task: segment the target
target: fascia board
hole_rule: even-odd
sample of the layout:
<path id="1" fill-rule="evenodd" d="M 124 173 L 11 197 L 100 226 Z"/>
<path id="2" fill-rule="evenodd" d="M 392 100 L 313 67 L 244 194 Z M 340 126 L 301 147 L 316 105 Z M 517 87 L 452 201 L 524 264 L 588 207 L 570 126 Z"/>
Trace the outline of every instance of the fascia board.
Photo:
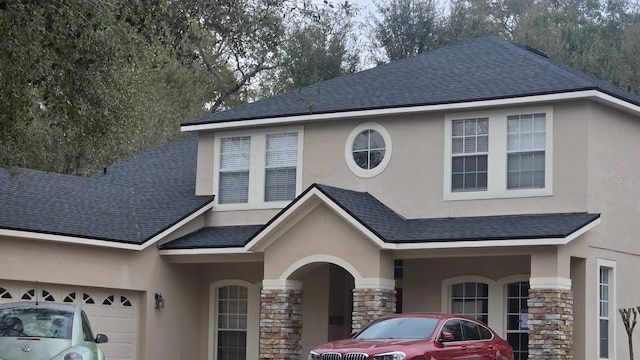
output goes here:
<path id="1" fill-rule="evenodd" d="M 386 243 L 385 249 L 390 250 L 407 250 L 430 249 L 474 248 L 503 247 L 547 246 L 554 246 L 565 245 L 596 226 L 602 221 L 598 218 L 566 236 L 561 238 L 545 238 L 523 239 L 486 240 L 470 241 L 453 241 L 433 242 L 411 243 Z"/>
<path id="2" fill-rule="evenodd" d="M 255 254 L 255 252 L 245 250 L 244 248 L 233 247 L 235 248 L 207 248 L 185 249 L 165 249 L 159 250 L 160 255 L 213 255 L 220 254 L 224 255 L 233 254 Z"/>
<path id="3" fill-rule="evenodd" d="M 210 202 L 182 220 L 156 235 L 142 244 L 136 244 L 77 236 L 52 234 L 30 231 L 4 229 L 0 229 L 0 236 L 14 237 L 19 238 L 48 241 L 72 244 L 87 245 L 94 246 L 117 249 L 134 250 L 139 251 L 145 249 L 191 221 L 213 207 L 213 202 Z"/>
<path id="4" fill-rule="evenodd" d="M 291 221 L 291 217 L 303 218 L 298 215 L 299 209 L 305 206 L 315 198 L 321 200 L 306 212 L 311 210 L 321 203 L 326 205 L 370 240 L 379 248 L 384 248 L 385 244 L 377 235 L 364 226 L 323 193 L 317 188 L 313 188 L 282 214 L 259 233 L 244 247 L 248 252 L 263 251 L 272 242 L 277 238 L 277 233 L 283 233 L 283 226 L 289 228 L 294 225 L 297 221 Z"/>
<path id="5" fill-rule="evenodd" d="M 141 245 L 137 244 L 124 243 L 90 238 L 71 236 L 51 234 L 27 231 L 14 230 L 0 229 L 0 236 L 4 236 L 37 240 L 41 240 L 55 242 L 105 247 L 117 249 L 136 250 L 141 250 Z"/>
<path id="6" fill-rule="evenodd" d="M 214 201 L 211 201 L 199 209 L 175 224 L 171 226 L 163 231 L 159 233 L 141 245 L 141 251 L 151 245 L 156 243 L 168 235 L 172 233 L 193 220 L 199 216 L 213 208 L 214 204 Z"/>
<path id="7" fill-rule="evenodd" d="M 303 123 L 324 120 L 337 120 L 369 117 L 440 111 L 460 111 L 475 108 L 520 105 L 563 100 L 571 100 L 591 98 L 596 98 L 604 102 L 640 115 L 640 107 L 597 90 L 581 90 L 581 91 L 500 99 L 475 101 L 456 103 L 419 106 L 400 107 L 370 110 L 364 110 L 328 113 L 268 118 L 189 125 L 182 125 L 180 130 L 185 132 L 207 130 L 224 130 L 262 126 L 281 125 L 292 123 Z"/>

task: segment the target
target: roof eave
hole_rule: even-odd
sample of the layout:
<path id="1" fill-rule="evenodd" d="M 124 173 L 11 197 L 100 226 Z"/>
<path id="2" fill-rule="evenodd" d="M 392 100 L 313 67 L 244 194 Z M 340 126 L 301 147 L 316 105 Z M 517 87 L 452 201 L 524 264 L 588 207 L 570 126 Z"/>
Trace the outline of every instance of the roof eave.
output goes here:
<path id="1" fill-rule="evenodd" d="M 0 228 L 0 236 L 3 236 L 36 240 L 40 240 L 63 243 L 103 247 L 116 249 L 135 250 L 139 251 L 145 249 L 151 245 L 156 243 L 213 207 L 214 202 L 211 201 L 199 208 L 177 222 L 151 237 L 141 242 L 124 241 L 120 239 L 104 239 L 87 236 L 68 234 L 58 234 L 27 230 L 23 230 Z"/>
<path id="2" fill-rule="evenodd" d="M 495 99 L 461 102 L 440 104 L 361 110 L 289 116 L 248 119 L 244 119 L 233 121 L 216 122 L 197 124 L 182 124 L 181 131 L 187 132 L 207 130 L 229 130 L 234 129 L 311 122 L 325 120 L 338 120 L 360 118 L 375 116 L 382 116 L 441 111 L 461 111 L 479 108 L 518 105 L 526 105 L 554 101 L 586 99 L 595 99 L 625 111 L 640 115 L 640 106 L 606 93 L 597 89 L 587 89 L 574 91 Z"/>
<path id="3" fill-rule="evenodd" d="M 447 241 L 432 241 L 404 243 L 386 243 L 385 249 L 390 250 L 410 250 L 427 249 L 431 250 L 438 249 L 467 248 L 507 247 L 540 246 L 555 246 L 566 245 L 578 237 L 600 224 L 601 220 L 599 216 L 597 218 L 582 226 L 576 229 L 570 233 L 564 236 L 540 238 L 528 238 L 524 239 L 520 238 L 509 239 L 473 240 L 463 240 L 457 241 L 453 240 Z"/>

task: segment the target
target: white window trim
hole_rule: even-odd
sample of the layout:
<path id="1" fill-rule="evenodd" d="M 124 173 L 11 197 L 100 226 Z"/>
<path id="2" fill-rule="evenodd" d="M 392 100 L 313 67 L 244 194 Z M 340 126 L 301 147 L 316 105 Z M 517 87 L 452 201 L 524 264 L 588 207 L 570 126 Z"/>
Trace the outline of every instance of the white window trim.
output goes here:
<path id="1" fill-rule="evenodd" d="M 209 299 L 209 312 L 208 359 L 213 360 L 217 360 L 217 306 L 218 298 L 217 294 L 219 288 L 229 286 L 242 286 L 248 288 L 247 297 L 247 332 L 246 359 L 257 359 L 259 356 L 259 329 L 260 307 L 260 291 L 261 283 L 251 283 L 243 280 L 231 279 L 214 282 L 210 284 Z"/>
<path id="2" fill-rule="evenodd" d="M 352 172 L 352 173 L 361 178 L 371 178 L 383 172 L 389 164 L 392 154 L 392 143 L 390 135 L 382 125 L 372 122 L 368 122 L 359 125 L 353 129 L 346 140 L 345 149 L 345 158 L 347 165 Z M 379 165 L 372 169 L 363 169 L 357 165 L 353 158 L 352 149 L 353 143 L 356 137 L 365 130 L 375 130 L 382 136 L 385 142 L 385 154 L 383 159 Z"/>
<path id="3" fill-rule="evenodd" d="M 616 359 L 616 355 L 617 333 L 616 335 L 617 321 L 616 286 L 617 280 L 616 263 L 617 262 L 598 258 L 597 261 L 596 286 L 597 297 L 596 298 L 596 339 L 596 356 L 598 360 L 611 359 Z M 609 304 L 609 326 L 610 330 L 609 345 L 609 358 L 600 358 L 600 328 L 599 323 L 600 315 L 599 311 L 600 291 L 600 268 L 607 268 L 611 270 L 610 274 L 611 278 L 609 287 L 610 291 Z"/>
<path id="4" fill-rule="evenodd" d="M 296 174 L 296 196 L 302 192 L 303 152 L 304 127 L 300 126 L 294 127 L 286 127 L 274 129 L 256 129 L 248 131 L 233 131 L 216 133 L 214 143 L 215 154 L 213 170 L 214 174 L 213 179 L 213 193 L 217 195 L 219 186 L 221 138 L 251 136 L 251 147 L 249 177 L 249 184 L 248 203 L 219 204 L 216 196 L 216 204 L 212 210 L 217 211 L 242 210 L 255 209 L 273 209 L 282 208 L 288 205 L 291 201 L 274 201 L 264 202 L 265 192 L 266 162 L 265 150 L 266 152 L 266 135 L 271 134 L 277 134 L 295 132 L 298 134 L 298 150 Z"/>
<path id="5" fill-rule="evenodd" d="M 529 281 L 530 275 L 526 274 L 520 274 L 516 275 L 512 275 L 496 280 L 491 279 L 483 276 L 473 275 L 458 276 L 445 279 L 442 282 L 441 312 L 447 313 L 451 313 L 451 285 L 464 282 L 479 282 L 487 284 L 489 288 L 488 326 L 495 331 L 502 337 L 506 337 L 506 293 L 506 285 L 513 282 L 525 281 Z"/>
<path id="6" fill-rule="evenodd" d="M 548 106 L 522 108 L 504 109 L 498 110 L 445 114 L 444 139 L 444 169 L 443 200 L 447 201 L 454 200 L 463 200 L 549 196 L 553 195 L 553 106 Z M 507 116 L 512 115 L 531 114 L 534 113 L 545 113 L 546 118 L 545 181 L 545 189 L 515 189 L 507 190 Z M 488 166 L 487 191 L 451 192 L 451 165 L 452 121 L 468 118 L 489 118 L 489 148 L 487 160 Z"/>
<path id="7" fill-rule="evenodd" d="M 469 275 L 465 276 L 459 276 L 446 279 L 442 281 L 442 297 L 441 308 L 443 313 L 449 313 L 452 311 L 451 306 L 451 285 L 464 282 L 473 282 L 484 283 L 488 285 L 488 299 L 489 303 L 488 312 L 488 326 L 498 332 L 496 329 L 501 329 L 500 325 L 502 321 L 502 316 L 496 316 L 501 313 L 503 301 L 500 298 L 502 293 L 500 287 L 496 286 L 496 281 L 486 277 L 474 275 Z M 498 334 L 501 336 L 504 334 L 500 333 Z"/>

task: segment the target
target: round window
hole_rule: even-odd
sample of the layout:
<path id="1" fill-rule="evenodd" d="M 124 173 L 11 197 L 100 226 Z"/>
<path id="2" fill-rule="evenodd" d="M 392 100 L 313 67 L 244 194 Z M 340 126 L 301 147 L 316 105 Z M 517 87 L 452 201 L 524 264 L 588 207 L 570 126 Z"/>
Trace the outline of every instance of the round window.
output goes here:
<path id="1" fill-rule="evenodd" d="M 345 147 L 345 157 L 348 165 L 352 172 L 360 177 L 372 177 L 382 172 L 386 167 L 389 161 L 391 153 L 391 141 L 389 135 L 383 127 L 375 123 L 365 123 L 355 128 L 350 134 Z"/>
<path id="2" fill-rule="evenodd" d="M 360 168 L 367 170 L 373 169 L 381 163 L 384 157 L 385 151 L 385 142 L 381 134 L 374 130 L 369 129 L 362 132 L 354 139 L 353 146 L 352 155 L 355 162 Z"/>

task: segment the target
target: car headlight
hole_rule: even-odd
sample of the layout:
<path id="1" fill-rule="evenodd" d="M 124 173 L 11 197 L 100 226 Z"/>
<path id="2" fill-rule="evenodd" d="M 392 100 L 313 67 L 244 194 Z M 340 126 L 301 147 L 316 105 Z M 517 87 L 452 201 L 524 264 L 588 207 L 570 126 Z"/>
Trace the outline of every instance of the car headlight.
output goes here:
<path id="1" fill-rule="evenodd" d="M 407 355 L 403 352 L 397 351 L 393 352 L 385 353 L 374 355 L 373 358 L 375 360 L 403 360 L 406 356 Z"/>
<path id="2" fill-rule="evenodd" d="M 63 360 L 83 360 L 83 359 L 82 355 L 76 352 L 70 352 L 65 355 Z"/>
<path id="3" fill-rule="evenodd" d="M 321 355 L 319 353 L 312 351 L 309 353 L 308 360 L 319 360 L 321 359 Z"/>
<path id="4" fill-rule="evenodd" d="M 86 360 L 93 359 L 91 350 L 85 347 L 81 346 L 74 346 L 61 353 L 51 360 Z"/>

